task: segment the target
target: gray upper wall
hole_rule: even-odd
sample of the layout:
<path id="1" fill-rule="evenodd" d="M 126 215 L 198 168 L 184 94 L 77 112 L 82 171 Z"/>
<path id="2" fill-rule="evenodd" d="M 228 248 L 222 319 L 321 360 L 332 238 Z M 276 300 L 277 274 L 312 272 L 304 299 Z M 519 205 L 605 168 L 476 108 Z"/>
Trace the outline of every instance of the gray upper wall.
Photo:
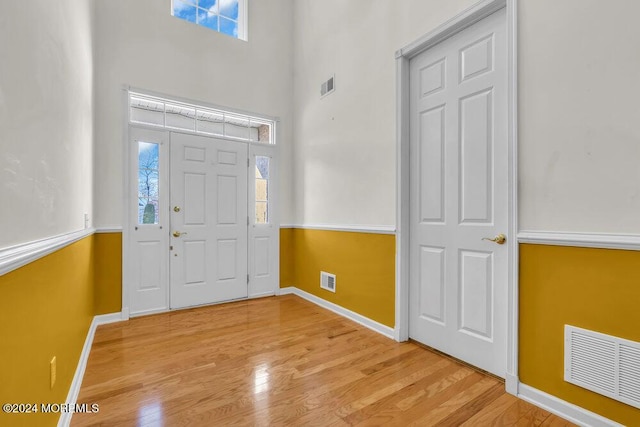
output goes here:
<path id="1" fill-rule="evenodd" d="M 2 231 L 0 235 L 0 248 L 83 229 L 85 212 L 91 217 L 93 210 L 93 49 L 93 3 L 85 0 L 67 0 L 61 1 L 29 0 L 29 1 L 0 1 L 0 223 Z"/>
<path id="2" fill-rule="evenodd" d="M 614 3 L 597 0 L 519 0 L 519 35 L 519 212 L 521 230 L 621 233 L 640 233 L 640 105 L 637 101 L 640 88 L 637 78 L 640 73 L 640 27 L 636 23 L 640 10 L 640 1 L 620 0 Z M 323 224 L 394 225 L 396 194 L 395 51 L 425 34 L 472 5 L 476 1 L 426 0 L 389 1 L 349 0 L 296 0 L 294 4 L 294 217 L 296 223 Z M 336 83 L 336 93 L 322 99 L 318 95 L 319 83 L 334 74 Z"/>
<path id="3" fill-rule="evenodd" d="M 378 0 L 277 0 L 263 1 L 249 0 L 249 42 L 239 41 L 170 17 L 170 0 L 103 1 L 63 0 L 52 5 L 44 0 L 0 3 L 0 39 L 7 41 L 0 44 L 0 222 L 3 226 L 0 248 L 84 228 L 84 212 L 95 226 L 121 226 L 122 209 L 123 87 L 127 85 L 281 118 L 280 149 L 281 160 L 280 207 L 282 223 L 393 226 L 395 222 L 395 51 L 426 33 L 473 4 L 472 0 L 406 0 L 401 2 Z M 640 13 L 640 3 L 634 0 L 618 0 L 614 6 L 600 0 L 519 0 L 519 175 L 521 229 L 640 234 L 640 106 L 638 102 L 640 66 L 640 28 L 634 20 Z M 320 82 L 335 74 L 337 92 L 321 100 L 318 93 Z"/>

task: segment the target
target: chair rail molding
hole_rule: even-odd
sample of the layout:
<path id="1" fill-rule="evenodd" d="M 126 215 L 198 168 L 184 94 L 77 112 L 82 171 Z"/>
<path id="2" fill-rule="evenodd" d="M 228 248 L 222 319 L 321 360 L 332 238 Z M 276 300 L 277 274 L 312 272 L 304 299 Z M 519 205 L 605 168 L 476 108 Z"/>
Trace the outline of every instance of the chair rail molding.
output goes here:
<path id="1" fill-rule="evenodd" d="M 523 244 L 536 244 L 541 245 L 564 246 L 609 249 L 640 250 L 640 235 L 632 234 L 587 233 L 579 232 L 530 231 L 520 231 L 517 235 L 518 243 Z"/>
<path id="2" fill-rule="evenodd" d="M 73 243 L 92 235 L 97 231 L 93 228 L 87 228 L 87 229 L 59 235 L 39 240 L 32 241 L 9 247 L 0 249 L 0 276 L 4 275 L 10 272 L 48 255 Z"/>

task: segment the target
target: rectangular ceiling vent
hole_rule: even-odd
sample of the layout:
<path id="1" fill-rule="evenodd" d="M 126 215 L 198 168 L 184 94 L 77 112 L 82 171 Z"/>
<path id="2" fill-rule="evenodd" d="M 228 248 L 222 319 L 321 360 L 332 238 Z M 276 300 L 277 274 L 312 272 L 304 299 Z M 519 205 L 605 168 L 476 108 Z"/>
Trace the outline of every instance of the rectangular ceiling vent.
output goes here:
<path id="1" fill-rule="evenodd" d="M 333 274 L 328 273 L 323 271 L 321 271 L 320 286 L 321 288 L 335 293 L 336 291 L 336 276 Z"/>
<path id="2" fill-rule="evenodd" d="M 640 343 L 571 326 L 565 324 L 565 381 L 569 382 L 603 395 L 640 409 Z"/>
<path id="3" fill-rule="evenodd" d="M 334 81 L 335 76 L 333 76 L 321 84 L 321 97 L 323 97 L 331 93 L 335 90 L 335 86 Z"/>

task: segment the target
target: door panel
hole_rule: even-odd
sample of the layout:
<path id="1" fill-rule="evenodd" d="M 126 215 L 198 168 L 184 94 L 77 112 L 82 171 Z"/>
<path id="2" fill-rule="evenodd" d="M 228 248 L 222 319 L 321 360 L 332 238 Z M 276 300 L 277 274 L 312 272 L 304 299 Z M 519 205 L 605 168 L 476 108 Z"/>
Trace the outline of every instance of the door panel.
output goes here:
<path id="1" fill-rule="evenodd" d="M 410 163 L 410 337 L 500 376 L 506 373 L 506 348 L 508 247 L 484 239 L 508 231 L 508 162 L 507 129 L 506 17 L 503 9 L 438 44 L 414 58 L 410 64 L 410 120 L 411 150 Z"/>
<path id="2" fill-rule="evenodd" d="M 425 67 L 420 70 L 420 96 L 425 97 L 433 94 L 445 88 L 445 84 L 446 62 L 444 58 L 434 63 Z"/>
<path id="3" fill-rule="evenodd" d="M 472 95 L 460 101 L 460 159 L 462 183 L 460 191 L 461 217 L 459 222 L 491 223 L 492 197 L 492 170 L 491 166 L 493 137 L 492 136 L 492 109 L 491 90 Z"/>
<path id="4" fill-rule="evenodd" d="M 445 110 L 443 105 L 421 113 L 420 118 L 421 135 L 420 140 L 422 156 L 420 160 L 422 165 L 420 181 L 421 187 L 425 190 L 420 194 L 421 204 L 421 221 L 442 223 L 444 219 L 444 198 L 445 190 L 444 186 L 445 180 L 444 174 L 445 170 L 444 158 L 445 150 Z"/>
<path id="5" fill-rule="evenodd" d="M 139 281 L 139 286 L 138 290 L 143 291 L 155 291 L 161 289 L 162 277 L 162 273 L 160 268 L 158 268 L 158 262 L 162 257 L 163 254 L 161 241 L 137 241 L 137 251 L 139 254 L 138 273 Z"/>
<path id="6" fill-rule="evenodd" d="M 203 240 L 192 240 L 190 241 L 185 241 L 183 246 L 184 250 L 184 255 L 183 255 L 185 271 L 185 285 L 205 284 L 207 280 L 207 242 Z"/>
<path id="7" fill-rule="evenodd" d="M 270 255 L 269 257 L 271 242 L 272 238 L 268 237 L 254 237 L 255 268 L 254 274 L 256 278 L 260 278 L 269 276 L 272 272 L 270 266 Z"/>
<path id="8" fill-rule="evenodd" d="M 237 270 L 238 271 L 237 265 L 238 263 L 237 256 L 237 252 L 238 243 L 236 239 L 227 239 L 223 240 L 221 239 L 217 241 L 217 253 L 218 277 L 217 275 L 218 280 L 230 280 L 238 278 Z M 243 271 L 247 271 L 244 268 Z"/>
<path id="9" fill-rule="evenodd" d="M 473 43 L 467 47 L 460 50 L 460 83 L 480 75 L 492 71 L 493 67 L 493 37 L 490 35 Z"/>
<path id="10" fill-rule="evenodd" d="M 444 325 L 445 286 L 444 278 L 445 252 L 444 248 L 439 248 L 422 246 L 420 249 L 420 273 L 421 271 L 419 294 L 420 292 L 420 316 L 432 321 L 438 322 Z"/>
<path id="11" fill-rule="evenodd" d="M 247 297 L 247 144 L 193 135 L 171 133 L 171 246 L 171 308 L 177 308 L 211 303 Z"/>
<path id="12" fill-rule="evenodd" d="M 206 175 L 201 173 L 200 174 L 192 173 L 185 173 L 184 176 L 184 221 L 186 225 L 205 225 L 206 209 L 205 210 L 206 194 Z"/>
<path id="13" fill-rule="evenodd" d="M 492 317 L 493 311 L 492 307 L 493 297 L 493 253 L 461 250 L 459 254 L 460 276 L 460 327 L 462 331 L 491 340 L 492 336 Z"/>
<path id="14" fill-rule="evenodd" d="M 237 213 L 238 195 L 237 176 L 223 176 L 217 175 L 217 197 L 216 202 L 218 215 L 217 216 L 217 225 L 237 225 L 239 221 Z"/>

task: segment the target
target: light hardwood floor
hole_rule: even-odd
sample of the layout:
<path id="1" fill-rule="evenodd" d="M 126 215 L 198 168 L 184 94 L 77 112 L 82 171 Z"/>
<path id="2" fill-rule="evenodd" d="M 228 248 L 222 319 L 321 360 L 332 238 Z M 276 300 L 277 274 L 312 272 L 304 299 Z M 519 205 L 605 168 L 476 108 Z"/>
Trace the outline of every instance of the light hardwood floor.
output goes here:
<path id="1" fill-rule="evenodd" d="M 166 313 L 98 327 L 77 403 L 98 403 L 100 411 L 94 414 L 74 414 L 71 426 L 111 425 L 116 426 L 207 426 L 252 425 L 337 426 L 351 425 L 418 426 L 570 426 L 568 422 L 505 393 L 503 382 L 412 343 L 397 343 L 361 326 L 294 296 L 288 295 Z"/>

